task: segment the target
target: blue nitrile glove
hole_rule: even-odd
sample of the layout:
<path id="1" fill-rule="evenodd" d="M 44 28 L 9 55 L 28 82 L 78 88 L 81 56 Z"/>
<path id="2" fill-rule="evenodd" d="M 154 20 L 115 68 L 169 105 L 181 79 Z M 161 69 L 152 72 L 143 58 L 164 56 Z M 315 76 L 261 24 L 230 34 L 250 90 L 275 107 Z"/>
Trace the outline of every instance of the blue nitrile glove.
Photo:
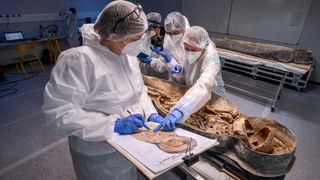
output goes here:
<path id="1" fill-rule="evenodd" d="M 156 113 L 154 113 L 150 115 L 148 119 L 149 122 L 155 122 L 160 124 L 164 119 L 163 117 Z"/>
<path id="2" fill-rule="evenodd" d="M 173 131 L 175 128 L 175 123 L 179 121 L 183 118 L 183 112 L 179 111 L 181 110 L 175 109 L 167 115 L 160 124 L 161 125 L 159 125 L 154 129 L 154 133 L 155 132 L 159 131 L 161 127 L 163 127 L 165 131 Z"/>
<path id="3" fill-rule="evenodd" d="M 137 56 L 138 60 L 143 63 L 150 64 L 152 60 L 150 56 L 142 52 L 140 52 Z"/>
<path id="4" fill-rule="evenodd" d="M 173 74 L 180 73 L 182 70 L 182 66 L 179 64 L 175 65 L 170 68 L 170 73 Z"/>
<path id="5" fill-rule="evenodd" d="M 148 57 L 138 57 L 139 61 L 143 63 L 150 64 L 152 60 L 150 56 L 146 56 Z"/>
<path id="6" fill-rule="evenodd" d="M 148 119 L 148 121 L 159 123 L 159 128 L 157 127 L 155 127 L 159 129 L 155 130 L 154 128 L 154 132 L 155 132 L 159 131 L 161 127 L 163 127 L 165 131 L 170 131 L 172 129 L 170 124 L 167 122 L 165 122 L 163 117 L 158 114 L 154 113 L 153 114 L 152 113 Z"/>
<path id="7" fill-rule="evenodd" d="M 156 53 L 162 56 L 165 60 L 165 61 L 169 63 L 169 61 L 170 63 L 172 58 L 167 51 L 163 50 L 161 50 L 161 47 L 151 47 L 151 50 Z"/>
<path id="8" fill-rule="evenodd" d="M 140 114 L 133 114 L 121 119 L 117 119 L 115 123 L 114 132 L 116 132 L 120 134 L 131 134 L 137 132 L 138 129 L 143 126 L 144 122 L 144 119 L 142 115 Z"/>

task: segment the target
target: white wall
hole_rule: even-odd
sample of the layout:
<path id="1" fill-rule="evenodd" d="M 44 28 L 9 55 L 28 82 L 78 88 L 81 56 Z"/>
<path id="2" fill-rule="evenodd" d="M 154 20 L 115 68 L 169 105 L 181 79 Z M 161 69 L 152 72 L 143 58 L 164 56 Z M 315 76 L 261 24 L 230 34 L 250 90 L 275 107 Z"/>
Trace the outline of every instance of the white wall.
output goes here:
<path id="1" fill-rule="evenodd" d="M 262 1 L 252 0 L 234 0 L 232 4 L 232 8 L 229 25 L 230 24 L 228 32 L 230 34 L 273 41 L 293 44 L 297 44 L 298 40 L 303 28 L 309 9 L 312 0 L 266 0 Z"/>
<path id="2" fill-rule="evenodd" d="M 167 15 L 168 14 L 173 11 L 181 11 L 181 1 L 183 0 L 137 0 L 137 2 L 141 4 L 145 13 L 153 12 L 157 12 L 161 14 L 162 18 L 162 23 Z"/>
<path id="3" fill-rule="evenodd" d="M 316 61 L 315 69 L 313 73 L 311 78 L 313 81 L 320 82 L 320 10 L 319 12 L 320 6 L 320 1 L 318 0 L 313 0 L 311 6 L 308 16 L 298 43 L 297 48 L 305 49 L 309 49 L 313 51 L 313 57 L 314 57 Z"/>
<path id="4" fill-rule="evenodd" d="M 245 40 L 257 42 L 271 43 L 281 45 L 287 46 L 299 49 L 307 49 L 313 51 L 313 56 L 315 60 L 316 64 L 315 69 L 311 76 L 311 80 L 318 82 L 320 82 L 320 27 L 320 1 L 316 0 L 312 0 L 312 2 L 304 25 L 303 26 L 301 34 L 296 45 L 281 43 L 273 41 L 269 41 L 261 39 L 248 38 L 248 37 L 230 35 L 226 33 L 222 33 L 218 31 L 213 31 L 210 29 L 215 29 L 215 27 L 204 27 L 208 29 L 209 33 L 215 36 L 225 36 Z M 174 10 L 182 11 L 182 1 L 176 0 L 154 1 L 156 0 L 141 0 L 139 1 L 143 6 L 146 5 L 146 9 L 161 12 L 164 20 L 166 14 L 171 11 Z M 207 12 L 215 9 L 207 8 L 201 10 L 197 9 L 197 3 L 200 3 L 205 0 L 200 1 L 193 1 L 195 5 L 195 9 L 188 9 L 188 11 L 194 10 L 194 12 L 187 12 L 188 16 L 187 17 L 192 20 L 191 25 L 199 24 L 203 23 L 203 19 L 209 14 L 213 14 L 213 12 Z M 216 6 L 224 7 L 226 3 L 218 0 L 214 0 L 215 3 L 220 3 Z M 221 14 L 220 21 L 227 18 Z M 213 20 L 209 16 L 206 20 Z M 226 11 L 231 9 L 229 8 L 225 8 Z M 227 13 L 219 12 L 222 14 L 229 14 Z M 238 12 L 239 17 L 242 12 Z M 197 15 L 199 17 L 193 17 Z M 247 12 L 243 12 L 244 14 Z"/>
<path id="5" fill-rule="evenodd" d="M 206 27 L 207 31 L 217 32 L 222 33 L 226 33 L 228 30 L 228 24 L 232 0 L 197 0 L 196 4 L 194 0 L 183 0 L 182 5 L 182 13 L 187 17 L 188 17 L 190 24 L 198 25 L 201 26 Z"/>
<path id="6" fill-rule="evenodd" d="M 0 15 L 13 14 L 28 14 L 51 13 L 65 12 L 71 6 L 76 8 L 79 13 L 88 12 L 99 12 L 112 0 L 53 0 L 29 0 L 25 1 L 17 0 L 0 0 L 1 5 L 0 8 Z M 263 39 L 256 39 L 238 36 L 231 36 L 221 32 L 213 26 L 207 27 L 208 31 L 214 35 L 235 37 L 240 39 L 261 42 L 273 43 L 301 49 L 309 49 L 313 51 L 313 55 L 316 61 L 316 68 L 312 75 L 311 80 L 320 82 L 320 47 L 318 44 L 320 41 L 320 1 L 313 0 L 305 23 L 303 27 L 302 32 L 297 45 L 293 45 L 262 40 Z M 163 21 L 167 14 L 173 11 L 182 11 L 182 0 L 132 0 L 130 1 L 141 3 L 146 13 L 153 11 L 161 13 Z M 59 27 L 59 34 L 63 34 L 65 30 L 65 23 L 62 21 L 55 21 L 49 22 L 45 21 L 46 22 L 19 23 L 9 24 L 9 30 L 20 30 L 24 31 L 27 37 L 32 37 L 39 33 L 39 25 L 57 24 Z M 201 9 L 197 9 L 197 3 L 207 2 L 207 0 L 200 1 L 191 1 L 195 3 L 195 8 L 193 12 L 188 12 L 194 9 L 186 9 L 186 13 L 191 22 L 191 25 L 203 23 L 203 19 L 207 16 L 211 16 L 211 14 L 216 14 L 212 11 L 218 11 L 213 8 Z M 221 21 L 222 22 L 225 20 L 228 13 L 224 12 L 219 12 L 220 19 L 212 18 L 208 17 L 209 20 Z M 228 12 L 231 8 L 225 8 L 226 2 L 222 0 L 214 0 L 214 1 L 218 7 L 224 7 Z M 6 31 L 6 24 L 0 24 L 0 34 Z M 82 23 L 79 20 L 79 25 Z"/>

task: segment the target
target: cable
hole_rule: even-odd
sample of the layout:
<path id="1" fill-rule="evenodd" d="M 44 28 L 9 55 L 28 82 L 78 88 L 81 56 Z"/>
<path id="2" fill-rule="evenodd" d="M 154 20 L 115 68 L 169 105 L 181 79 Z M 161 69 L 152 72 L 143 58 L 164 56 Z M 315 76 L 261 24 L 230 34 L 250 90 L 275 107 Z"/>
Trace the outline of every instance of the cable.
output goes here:
<path id="1" fill-rule="evenodd" d="M 14 87 L 19 83 L 15 82 L 10 82 L 12 83 L 8 83 L 7 85 L 12 84 L 11 86 L 5 89 L 0 89 L 0 93 L 1 92 L 5 91 Z"/>
<path id="2" fill-rule="evenodd" d="M 14 94 L 18 91 L 15 87 L 14 89 L 10 89 L 6 91 L 10 91 L 4 94 L 1 94 L 0 92 L 0 97 L 3 97 L 8 96 Z"/>
<path id="3" fill-rule="evenodd" d="M 8 81 L 1 83 L 0 83 L 0 97 L 2 97 L 10 95 L 15 93 L 19 90 L 16 88 L 15 88 L 18 84 L 18 82 L 26 80 L 34 77 L 38 75 L 40 73 L 38 72 L 33 71 L 31 72 L 27 72 L 27 74 L 32 74 L 32 75 L 26 78 L 16 80 L 7 82 Z M 8 72 L 4 72 L 7 74 L 13 74 L 17 75 L 20 73 Z M 9 87 L 2 89 L 1 88 L 2 87 L 4 86 L 9 86 Z"/>
<path id="4" fill-rule="evenodd" d="M 0 97 L 2 97 L 10 95 L 15 93 L 19 90 L 13 87 L 17 86 L 18 83 L 16 82 L 12 82 L 10 83 L 6 83 L 8 84 L 12 84 L 11 86 L 5 89 L 0 89 Z"/>
<path id="5" fill-rule="evenodd" d="M 30 76 L 25 78 L 12 81 L 6 82 L 8 81 L 1 83 L 0 82 L 0 86 L 10 83 L 15 82 L 23 81 L 34 77 L 38 75 L 39 73 L 40 72 L 32 71 L 30 72 L 26 72 L 28 75 L 33 74 Z M 9 72 L 3 72 L 6 74 L 11 74 L 18 75 L 21 73 Z"/>

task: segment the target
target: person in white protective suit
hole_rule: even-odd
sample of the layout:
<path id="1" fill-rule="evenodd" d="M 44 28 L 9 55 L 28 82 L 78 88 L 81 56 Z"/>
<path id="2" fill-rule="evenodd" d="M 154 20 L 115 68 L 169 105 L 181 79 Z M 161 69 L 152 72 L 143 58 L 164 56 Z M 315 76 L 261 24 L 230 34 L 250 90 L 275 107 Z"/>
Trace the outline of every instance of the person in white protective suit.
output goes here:
<path id="1" fill-rule="evenodd" d="M 143 49 L 142 53 L 143 52 L 149 55 L 152 53 L 151 48 L 153 45 L 152 40 L 153 37 L 161 35 L 160 34 L 161 20 L 161 16 L 159 13 L 155 12 L 151 12 L 146 15 L 147 17 L 148 24 L 148 28 L 146 32 L 146 34 L 142 40 Z"/>
<path id="2" fill-rule="evenodd" d="M 140 6 L 127 1 L 113 1 L 106 6 L 99 15 L 95 24 L 84 24 L 82 28 L 83 46 L 67 50 L 61 53 L 57 63 L 52 71 L 50 79 L 45 88 L 44 95 L 43 113 L 50 127 L 64 134 L 69 136 L 69 146 L 77 179 L 120 179 L 137 179 L 137 169 L 133 166 L 105 141 L 111 139 L 114 133 L 125 134 L 135 133 L 138 129 L 144 125 L 145 120 L 156 121 L 163 118 L 158 115 L 147 93 L 147 89 L 144 85 L 139 68 L 139 62 L 135 56 L 142 50 L 141 39 L 147 27 L 147 19 Z"/>
<path id="3" fill-rule="evenodd" d="M 182 63 L 182 72 L 175 73 L 171 74 L 175 81 L 190 88 L 178 102 L 175 106 L 172 107 L 169 114 L 164 119 L 159 122 L 161 124 L 154 130 L 156 131 L 162 127 L 166 127 L 166 129 L 171 130 L 175 129 L 175 123 L 186 119 L 193 113 L 197 111 L 210 100 L 212 91 L 221 96 L 227 96 L 224 87 L 224 83 L 222 79 L 220 61 L 217 51 L 213 42 L 211 41 L 207 32 L 204 28 L 197 26 L 193 26 L 188 28 L 183 37 L 183 44 L 186 57 Z"/>
<path id="4" fill-rule="evenodd" d="M 167 15 L 167 16 L 164 23 L 166 34 L 165 33 L 164 44 L 164 50 L 167 50 L 171 56 L 175 58 L 175 60 L 177 60 L 179 64 L 182 64 L 184 58 L 183 49 L 182 38 L 185 32 L 190 26 L 188 19 L 180 13 L 178 12 L 172 12 Z"/>
<path id="5" fill-rule="evenodd" d="M 78 30 L 76 14 L 76 9 L 72 7 L 70 9 L 69 7 L 69 12 L 66 18 L 67 27 L 67 31 L 68 35 L 67 40 L 70 47 L 71 48 L 79 46 L 79 39 Z"/>
<path id="6" fill-rule="evenodd" d="M 170 79 L 169 70 L 173 70 L 178 73 L 180 69 L 172 69 L 172 67 L 178 64 L 183 64 L 184 54 L 184 48 L 182 42 L 182 38 L 185 32 L 190 26 L 187 18 L 178 12 L 170 12 L 167 16 L 164 22 L 164 26 L 166 33 L 164 39 L 163 45 L 163 49 L 160 47 L 153 47 L 152 50 L 156 53 L 160 55 L 160 57 L 154 56 L 142 57 L 138 57 L 141 62 L 148 64 L 152 67 L 151 68 L 158 72 L 162 72 L 162 74 L 166 73 L 168 78 L 165 79 Z"/>
<path id="7" fill-rule="evenodd" d="M 150 49 L 154 46 L 162 47 L 163 37 L 160 36 L 161 20 L 161 16 L 159 13 L 155 12 L 151 12 L 147 14 L 148 28 L 146 32 L 146 34 L 142 40 L 142 48 L 143 46 L 142 54 L 138 55 L 138 58 L 141 58 L 140 68 L 141 72 L 145 75 L 163 78 L 163 79 L 167 79 L 168 78 L 168 74 L 167 72 L 163 73 L 157 71 L 153 69 L 150 65 L 151 61 L 150 59 L 152 57 L 157 58 L 160 56 Z M 149 58 L 144 58 L 148 56 L 151 57 Z"/>

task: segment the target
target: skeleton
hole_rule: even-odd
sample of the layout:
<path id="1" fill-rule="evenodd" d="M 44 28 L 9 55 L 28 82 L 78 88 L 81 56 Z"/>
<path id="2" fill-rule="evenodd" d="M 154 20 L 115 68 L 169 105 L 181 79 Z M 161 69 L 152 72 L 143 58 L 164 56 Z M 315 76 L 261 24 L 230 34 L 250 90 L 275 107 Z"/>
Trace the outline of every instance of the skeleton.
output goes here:
<path id="1" fill-rule="evenodd" d="M 275 135 L 274 130 L 275 132 L 275 130 L 270 123 L 270 125 L 266 124 L 265 125 L 263 121 L 256 121 L 255 126 L 254 128 L 252 123 L 246 118 L 238 118 L 233 124 L 233 130 L 236 136 L 240 138 L 251 148 L 257 151 L 258 151 L 271 154 L 278 154 L 289 151 L 289 148 L 285 143 L 281 142 L 277 137 L 280 135 Z"/>
<path id="2" fill-rule="evenodd" d="M 193 114 L 182 123 L 202 130 L 209 133 L 213 133 L 219 135 L 228 135 L 237 137 L 243 140 L 251 149 L 262 152 L 273 154 L 278 154 L 290 151 L 290 148 L 279 135 L 273 135 L 277 128 L 271 127 L 266 123 L 262 123 L 262 120 L 252 121 L 255 126 L 248 121 L 246 116 L 242 113 L 239 110 L 232 102 L 225 98 L 221 97 L 212 97 L 210 101 L 198 111 Z M 183 94 L 181 90 L 181 92 L 170 89 L 172 87 L 165 85 L 164 87 L 160 86 L 155 86 L 147 82 L 148 93 L 160 110 L 166 113 L 170 112 L 170 108 L 174 106 Z M 166 88 L 167 88 L 169 92 L 165 92 Z M 167 143 L 171 144 L 170 139 Z"/>
<path id="3" fill-rule="evenodd" d="M 213 133 L 224 135 L 232 135 L 233 133 L 232 128 L 232 124 L 235 118 L 241 115 L 239 111 L 231 102 L 221 98 L 220 98 L 213 104 L 215 104 L 214 108 L 207 106 L 205 106 L 198 111 L 192 114 L 191 117 L 186 120 L 185 123 L 196 127 L 202 130 Z M 152 87 L 147 85 L 149 92 L 150 97 L 154 100 L 158 107 L 166 112 L 169 112 L 171 107 L 175 105 L 176 103 L 182 96 L 177 93 L 167 93 L 157 88 Z"/>
<path id="4" fill-rule="evenodd" d="M 173 94 L 170 94 L 163 91 L 159 89 L 149 86 L 147 86 L 148 90 L 149 90 L 148 93 L 153 100 L 154 100 L 156 104 L 162 108 L 165 112 L 169 112 L 171 107 L 173 107 L 177 101 L 181 98 L 181 95 L 177 93 Z"/>

